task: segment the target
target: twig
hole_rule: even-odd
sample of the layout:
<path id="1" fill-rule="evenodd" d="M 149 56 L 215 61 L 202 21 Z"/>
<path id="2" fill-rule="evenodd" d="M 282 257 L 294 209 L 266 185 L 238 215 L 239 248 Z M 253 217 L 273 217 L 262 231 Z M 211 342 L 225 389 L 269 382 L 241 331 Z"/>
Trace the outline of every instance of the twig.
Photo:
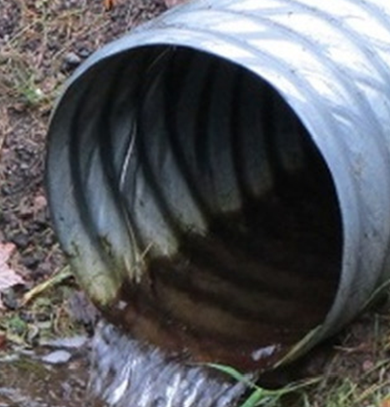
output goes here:
<path id="1" fill-rule="evenodd" d="M 34 299 L 45 291 L 61 283 L 67 279 L 74 276 L 69 266 L 65 266 L 62 270 L 45 281 L 41 283 L 32 289 L 23 296 L 22 304 L 21 305 L 22 307 L 29 303 L 30 301 Z"/>

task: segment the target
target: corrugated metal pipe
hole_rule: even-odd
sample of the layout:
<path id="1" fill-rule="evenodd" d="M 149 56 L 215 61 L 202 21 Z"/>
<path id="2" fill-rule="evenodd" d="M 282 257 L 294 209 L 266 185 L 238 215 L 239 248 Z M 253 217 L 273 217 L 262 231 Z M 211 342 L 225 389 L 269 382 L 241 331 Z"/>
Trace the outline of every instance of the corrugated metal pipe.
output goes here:
<path id="1" fill-rule="evenodd" d="M 389 277 L 390 197 L 390 2 L 382 0 L 239 0 L 195 0 L 162 15 L 94 53 L 71 77 L 53 113 L 49 133 L 47 180 L 52 214 L 59 239 L 83 287 L 108 318 L 130 332 L 132 336 L 200 362 L 219 362 L 249 371 L 266 369 L 292 360 L 348 323 L 385 286 Z"/>

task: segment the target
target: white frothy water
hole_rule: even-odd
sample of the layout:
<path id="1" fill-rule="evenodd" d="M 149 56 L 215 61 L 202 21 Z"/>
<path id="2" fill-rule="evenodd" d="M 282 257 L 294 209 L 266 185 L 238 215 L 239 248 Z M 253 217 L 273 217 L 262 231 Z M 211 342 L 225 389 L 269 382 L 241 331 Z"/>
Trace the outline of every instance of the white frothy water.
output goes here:
<path id="1" fill-rule="evenodd" d="M 206 366 L 189 364 L 167 356 L 159 350 L 141 343 L 137 340 L 131 338 L 113 326 L 106 323 L 100 323 L 96 331 L 92 347 L 92 373 L 89 387 L 91 394 L 103 400 L 111 407 L 234 407 L 246 389 L 246 384 L 238 382 L 232 382 L 216 373 Z"/>

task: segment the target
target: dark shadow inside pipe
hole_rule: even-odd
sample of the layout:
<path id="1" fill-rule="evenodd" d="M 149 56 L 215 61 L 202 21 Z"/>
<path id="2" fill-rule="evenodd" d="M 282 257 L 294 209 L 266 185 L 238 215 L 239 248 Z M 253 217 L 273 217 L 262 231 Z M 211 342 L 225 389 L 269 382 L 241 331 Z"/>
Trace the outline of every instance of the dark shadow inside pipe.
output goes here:
<path id="1" fill-rule="evenodd" d="M 114 68 L 107 71 L 115 77 L 106 95 L 110 124 L 98 142 L 111 145 L 110 170 L 116 180 L 115 190 L 126 209 L 132 233 L 147 264 L 140 284 L 126 284 L 121 297 L 129 305 L 120 313 L 120 323 L 134 335 L 196 361 L 225 363 L 243 369 L 261 369 L 271 365 L 312 329 L 323 322 L 332 305 L 340 281 L 342 248 L 342 227 L 335 186 L 325 161 L 302 123 L 276 90 L 252 72 L 229 61 L 204 53 L 181 47 L 156 46 L 137 49 L 108 61 Z M 166 235 L 167 245 L 160 243 Z"/>

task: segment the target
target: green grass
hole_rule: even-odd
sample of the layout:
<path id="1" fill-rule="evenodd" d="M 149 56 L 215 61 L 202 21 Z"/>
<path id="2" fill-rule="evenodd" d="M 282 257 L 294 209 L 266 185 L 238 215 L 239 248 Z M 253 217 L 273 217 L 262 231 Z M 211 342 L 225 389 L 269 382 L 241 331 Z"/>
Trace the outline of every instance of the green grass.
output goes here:
<path id="1" fill-rule="evenodd" d="M 343 376 L 344 371 L 341 366 L 346 355 L 339 352 L 343 350 L 337 350 L 333 360 L 329 361 L 326 371 L 317 377 L 291 383 L 278 389 L 266 389 L 259 386 L 242 373 L 231 367 L 217 364 L 209 364 L 208 366 L 226 374 L 235 380 L 246 383 L 248 388 L 248 394 L 238 407 L 390 407 L 390 358 L 383 358 L 382 351 L 378 356 L 376 363 L 364 371 L 361 375 L 353 377 Z M 384 336 L 375 336 L 378 340 L 382 341 Z M 380 350 L 387 352 L 384 348 Z M 380 332 L 376 331 L 374 335 Z"/>
<path id="2" fill-rule="evenodd" d="M 262 388 L 252 381 L 245 375 L 233 368 L 228 366 L 217 364 L 208 364 L 208 366 L 226 374 L 236 380 L 247 384 L 250 393 L 244 401 L 238 407 L 281 407 L 283 398 L 288 395 L 292 394 L 297 395 L 301 394 L 307 388 L 319 382 L 320 379 L 316 378 L 309 379 L 299 382 L 290 383 L 290 384 L 279 389 L 273 390 Z"/>

